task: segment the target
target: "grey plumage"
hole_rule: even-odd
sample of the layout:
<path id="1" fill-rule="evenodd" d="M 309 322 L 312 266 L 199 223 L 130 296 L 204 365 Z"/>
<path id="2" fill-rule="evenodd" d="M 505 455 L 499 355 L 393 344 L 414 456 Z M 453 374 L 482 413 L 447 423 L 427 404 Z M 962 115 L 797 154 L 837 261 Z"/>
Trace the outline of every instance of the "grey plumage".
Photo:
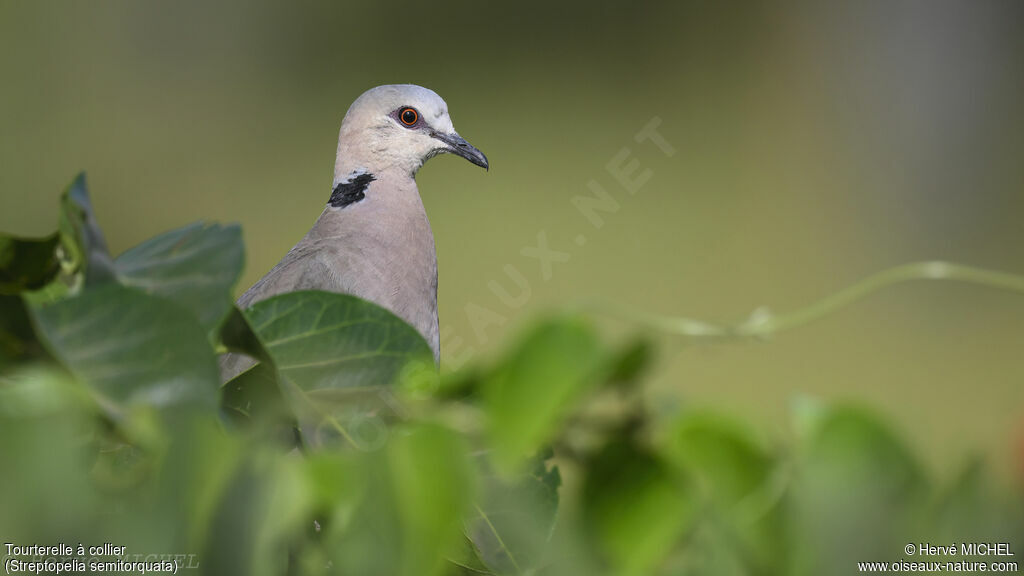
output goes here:
<path id="1" fill-rule="evenodd" d="M 487 158 L 454 132 L 444 101 L 431 90 L 411 85 L 389 85 L 369 90 L 353 103 L 341 124 L 332 198 L 310 231 L 275 267 L 241 296 L 237 304 L 243 309 L 271 296 L 298 290 L 324 290 L 355 295 L 387 308 L 417 329 L 428 342 L 439 361 L 440 349 L 437 309 L 437 263 L 432 231 L 414 179 L 417 171 L 427 159 L 440 153 L 455 153 L 487 169 Z M 226 381 L 253 365 L 250 359 L 229 353 L 221 358 L 221 378 Z M 415 124 L 405 122 L 416 116 Z"/>

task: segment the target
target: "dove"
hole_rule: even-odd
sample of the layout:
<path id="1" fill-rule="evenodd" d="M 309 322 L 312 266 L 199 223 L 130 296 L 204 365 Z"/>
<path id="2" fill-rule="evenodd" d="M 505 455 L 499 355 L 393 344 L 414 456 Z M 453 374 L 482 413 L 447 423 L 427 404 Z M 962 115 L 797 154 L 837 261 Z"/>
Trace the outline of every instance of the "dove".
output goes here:
<path id="1" fill-rule="evenodd" d="M 484 169 L 490 169 L 487 157 L 456 132 L 444 100 L 431 90 L 413 84 L 377 86 L 365 92 L 354 101 L 341 121 L 331 194 L 315 224 L 285 257 L 238 299 L 237 304 L 243 310 L 260 301 L 282 293 L 301 290 L 321 290 L 354 295 L 387 309 L 415 328 L 431 346 L 436 364 L 441 360 L 437 302 L 438 274 L 434 236 L 414 178 L 425 162 L 438 154 L 455 154 Z M 222 377 L 225 381 L 252 365 L 252 361 L 231 353 L 221 358 Z"/>

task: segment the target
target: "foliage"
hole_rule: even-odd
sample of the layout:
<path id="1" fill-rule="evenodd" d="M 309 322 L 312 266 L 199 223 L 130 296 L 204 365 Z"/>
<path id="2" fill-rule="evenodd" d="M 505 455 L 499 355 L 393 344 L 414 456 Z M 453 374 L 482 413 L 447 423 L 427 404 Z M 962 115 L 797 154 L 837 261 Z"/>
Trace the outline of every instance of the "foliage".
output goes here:
<path id="1" fill-rule="evenodd" d="M 428 348 L 417 332 L 386 310 L 350 296 L 317 292 L 282 294 L 240 312 L 230 304 L 244 256 L 238 227 L 197 224 L 167 233 L 111 259 L 79 176 L 64 195 L 58 233 L 39 240 L 0 238 L 0 482 L 0 540 L 17 544 L 116 544 L 152 560 L 171 558 L 201 574 L 469 575 L 826 574 L 855 572 L 858 561 L 903 559 L 906 542 L 1010 541 L 1014 550 L 1024 550 L 1024 501 L 1019 490 L 999 489 L 978 462 L 949 484 L 933 479 L 891 429 L 862 407 L 805 403 L 794 413 L 794 435 L 784 442 L 764 438 L 722 414 L 691 409 L 674 414 L 651 410 L 641 379 L 654 353 L 644 339 L 609 347 L 582 316 L 555 316 L 537 323 L 506 355 L 457 375 L 438 377 Z M 223 369 L 235 368 L 231 381 L 219 383 L 217 353 Z"/>

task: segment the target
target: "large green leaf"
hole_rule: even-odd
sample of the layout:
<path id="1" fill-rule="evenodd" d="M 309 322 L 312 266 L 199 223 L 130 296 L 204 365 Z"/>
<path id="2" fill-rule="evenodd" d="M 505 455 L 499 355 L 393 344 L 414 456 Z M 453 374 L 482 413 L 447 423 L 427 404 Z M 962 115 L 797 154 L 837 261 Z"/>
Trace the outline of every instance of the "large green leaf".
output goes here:
<path id="1" fill-rule="evenodd" d="M 90 285 L 114 280 L 115 276 L 114 266 L 103 235 L 96 221 L 87 189 L 84 173 L 78 175 L 65 191 L 62 197 L 59 224 L 59 233 L 64 256 L 71 268 L 81 273 L 85 284 Z"/>
<path id="2" fill-rule="evenodd" d="M 245 372 L 227 384 L 224 399 L 229 408 L 241 406 L 262 406 L 271 409 L 262 411 L 273 415 L 276 392 L 271 388 L 274 380 L 298 422 L 303 441 L 310 447 L 338 441 L 362 450 L 373 449 L 382 441 L 387 419 L 395 416 L 391 385 L 411 366 L 434 366 L 430 348 L 416 330 L 387 310 L 353 296 L 326 292 L 290 292 L 258 303 L 246 312 L 248 325 L 252 327 L 256 342 L 238 343 L 254 358 L 270 358 L 269 362 Z M 244 330 L 231 337 L 236 339 L 244 335 Z"/>
<path id="3" fill-rule="evenodd" d="M 241 229 L 236 225 L 222 226 L 215 224 L 196 223 L 153 238 L 121 254 L 115 261 L 116 271 L 122 283 L 174 301 L 195 314 L 204 328 L 211 332 L 219 325 L 232 306 L 232 290 L 242 270 L 244 257 Z"/>
<path id="4" fill-rule="evenodd" d="M 572 317 L 548 321 L 532 330 L 513 353 L 484 383 L 483 393 L 489 417 L 490 431 L 495 444 L 497 465 L 507 470 L 533 455 L 553 434 L 557 425 L 578 398 L 601 381 L 599 370 L 603 365 L 601 346 L 591 327 L 579 318 Z"/>
<path id="5" fill-rule="evenodd" d="M 416 330 L 387 310 L 364 300 L 348 295 L 315 291 L 299 291 L 280 295 L 257 303 L 246 312 L 249 321 L 283 376 L 307 393 L 325 390 L 383 387 L 391 384 L 410 361 L 432 361 L 430 348 Z"/>
<path id="6" fill-rule="evenodd" d="M 216 395 L 218 380 L 215 360 L 203 329 L 193 318 L 174 304 L 131 288 L 110 284 L 87 289 L 77 296 L 32 310 L 40 338 L 58 360 L 93 389 L 102 401 L 166 405 L 189 401 L 212 402 Z"/>
<path id="7" fill-rule="evenodd" d="M 61 268 L 57 253 L 59 238 L 56 233 L 46 238 L 38 239 L 22 239 L 6 236 L 0 236 L 0 294 L 16 294 L 26 290 L 34 290 L 43 287 L 55 277 Z"/>

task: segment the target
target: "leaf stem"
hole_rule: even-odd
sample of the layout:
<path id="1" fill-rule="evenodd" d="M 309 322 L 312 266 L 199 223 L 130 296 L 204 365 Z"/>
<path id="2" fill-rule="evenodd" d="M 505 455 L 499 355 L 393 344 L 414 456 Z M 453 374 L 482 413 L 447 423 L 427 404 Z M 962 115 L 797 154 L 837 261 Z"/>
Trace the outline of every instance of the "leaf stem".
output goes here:
<path id="1" fill-rule="evenodd" d="M 940 280 L 960 282 L 1024 294 L 1024 276 L 942 261 L 923 261 L 896 266 L 868 276 L 859 282 L 790 313 L 775 315 L 765 308 L 756 309 L 744 322 L 734 326 L 724 326 L 690 318 L 665 316 L 616 308 L 602 310 L 608 315 L 643 325 L 664 333 L 695 339 L 725 339 L 766 337 L 813 322 L 887 287 L 916 280 Z"/>

